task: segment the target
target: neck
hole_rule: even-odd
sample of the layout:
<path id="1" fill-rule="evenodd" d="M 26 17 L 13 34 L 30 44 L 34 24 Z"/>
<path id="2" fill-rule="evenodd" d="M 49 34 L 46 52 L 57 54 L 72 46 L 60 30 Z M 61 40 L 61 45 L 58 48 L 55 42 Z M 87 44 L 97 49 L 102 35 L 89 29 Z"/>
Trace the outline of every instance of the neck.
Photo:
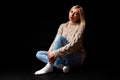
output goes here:
<path id="1" fill-rule="evenodd" d="M 78 23 L 79 22 L 75 22 L 69 21 L 69 24 L 72 25 L 77 25 Z"/>

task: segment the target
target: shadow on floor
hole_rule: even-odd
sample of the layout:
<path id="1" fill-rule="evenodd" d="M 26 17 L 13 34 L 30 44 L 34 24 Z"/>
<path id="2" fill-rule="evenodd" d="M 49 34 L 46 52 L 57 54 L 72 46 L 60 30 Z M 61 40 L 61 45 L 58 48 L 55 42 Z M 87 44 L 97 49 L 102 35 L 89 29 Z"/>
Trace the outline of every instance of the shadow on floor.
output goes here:
<path id="1" fill-rule="evenodd" d="M 0 73 L 0 80 L 108 80 L 113 78 L 114 79 L 112 80 L 117 80 L 118 77 L 116 75 L 116 78 L 114 74 L 114 76 L 111 74 L 111 70 L 109 68 L 102 66 L 90 66 L 92 67 L 88 66 L 90 67 L 81 67 L 81 69 L 79 68 L 75 68 L 70 70 L 70 72 L 65 74 L 65 73 L 62 72 L 62 71 L 55 68 L 54 67 L 54 71 L 50 73 L 42 75 L 34 75 L 34 73 L 36 69 L 27 68 L 21 67 L 14 67 L 7 69 L 9 68 L 4 69 L 6 68 L 0 69 L 1 70 Z M 112 78 L 110 78 L 111 76 Z"/>

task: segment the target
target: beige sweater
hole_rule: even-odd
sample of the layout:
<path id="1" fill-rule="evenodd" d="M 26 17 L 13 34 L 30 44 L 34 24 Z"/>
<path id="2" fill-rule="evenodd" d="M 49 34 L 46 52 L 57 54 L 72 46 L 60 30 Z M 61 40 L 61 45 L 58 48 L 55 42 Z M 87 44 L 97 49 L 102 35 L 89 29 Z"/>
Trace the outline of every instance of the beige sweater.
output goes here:
<path id="1" fill-rule="evenodd" d="M 83 33 L 84 33 L 85 26 L 79 26 L 79 29 L 78 26 L 80 24 L 75 24 L 68 22 L 66 23 L 61 24 L 59 28 L 58 27 L 58 31 L 56 35 L 56 36 L 60 35 L 64 37 L 68 40 L 69 43 L 63 47 L 60 48 L 54 51 L 55 54 L 53 55 L 56 57 L 60 56 L 64 56 L 73 52 L 77 52 L 76 51 L 80 53 L 81 57 L 81 61 L 83 62 L 86 56 L 86 54 L 85 50 L 83 46 L 83 40 L 82 42 L 83 37 Z M 53 43 L 52 43 L 49 49 L 49 51 L 51 51 L 53 46 L 54 46 Z"/>

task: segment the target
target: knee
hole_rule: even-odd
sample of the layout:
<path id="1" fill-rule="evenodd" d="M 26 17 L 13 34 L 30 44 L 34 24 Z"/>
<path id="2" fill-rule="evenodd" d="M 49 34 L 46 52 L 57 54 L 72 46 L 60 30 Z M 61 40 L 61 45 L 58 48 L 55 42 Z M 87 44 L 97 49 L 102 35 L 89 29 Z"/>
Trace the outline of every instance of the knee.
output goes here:
<path id="1" fill-rule="evenodd" d="M 56 43 L 60 42 L 62 38 L 62 36 L 57 36 L 55 40 Z"/>
<path id="2" fill-rule="evenodd" d="M 39 51 L 36 53 L 36 57 L 39 58 L 41 54 L 41 51 Z"/>

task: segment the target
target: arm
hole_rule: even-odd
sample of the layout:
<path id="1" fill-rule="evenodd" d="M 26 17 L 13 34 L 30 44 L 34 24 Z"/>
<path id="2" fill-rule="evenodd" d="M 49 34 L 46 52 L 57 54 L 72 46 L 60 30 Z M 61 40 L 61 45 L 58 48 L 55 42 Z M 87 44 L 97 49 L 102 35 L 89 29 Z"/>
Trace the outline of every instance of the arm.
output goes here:
<path id="1" fill-rule="evenodd" d="M 55 58 L 53 54 L 54 54 L 52 51 L 53 45 L 54 47 L 53 42 L 55 41 L 53 41 L 48 51 L 48 59 L 50 63 L 53 62 L 54 62 Z M 56 39 L 56 36 L 61 35 L 62 35 L 62 28 L 63 24 L 62 23 L 58 29 L 57 33 L 55 37 Z"/>
<path id="2" fill-rule="evenodd" d="M 82 26 L 81 24 L 79 30 L 77 30 L 76 34 L 75 32 L 75 37 L 73 38 L 71 42 L 70 42 L 66 45 L 65 46 L 58 49 L 52 52 L 54 52 L 54 57 L 65 55 L 66 55 L 74 51 L 78 48 L 78 44 L 80 39 L 85 27 L 86 26 L 82 24 Z"/>
<path id="3" fill-rule="evenodd" d="M 62 35 L 62 26 L 65 24 L 61 24 L 58 29 L 57 33 L 55 37 L 56 39 L 56 36 L 61 35 Z M 55 41 L 53 41 L 48 51 L 48 52 L 52 51 L 53 46 L 53 42 Z"/>
<path id="4" fill-rule="evenodd" d="M 61 56 L 61 55 L 65 55 L 70 53 L 76 50 L 79 47 L 79 44 L 81 44 L 81 43 L 79 43 L 80 42 L 79 39 L 80 39 L 83 33 L 84 30 L 85 29 L 85 16 L 84 16 L 84 12 L 82 7 L 80 7 L 80 26 L 79 26 L 79 29 L 76 31 L 76 33 L 74 34 L 75 35 L 71 42 L 68 43 L 67 45 L 65 45 L 64 47 L 59 48 L 58 50 L 53 51 L 54 52 L 54 57 Z M 78 44 L 79 43 L 79 44 Z"/>

